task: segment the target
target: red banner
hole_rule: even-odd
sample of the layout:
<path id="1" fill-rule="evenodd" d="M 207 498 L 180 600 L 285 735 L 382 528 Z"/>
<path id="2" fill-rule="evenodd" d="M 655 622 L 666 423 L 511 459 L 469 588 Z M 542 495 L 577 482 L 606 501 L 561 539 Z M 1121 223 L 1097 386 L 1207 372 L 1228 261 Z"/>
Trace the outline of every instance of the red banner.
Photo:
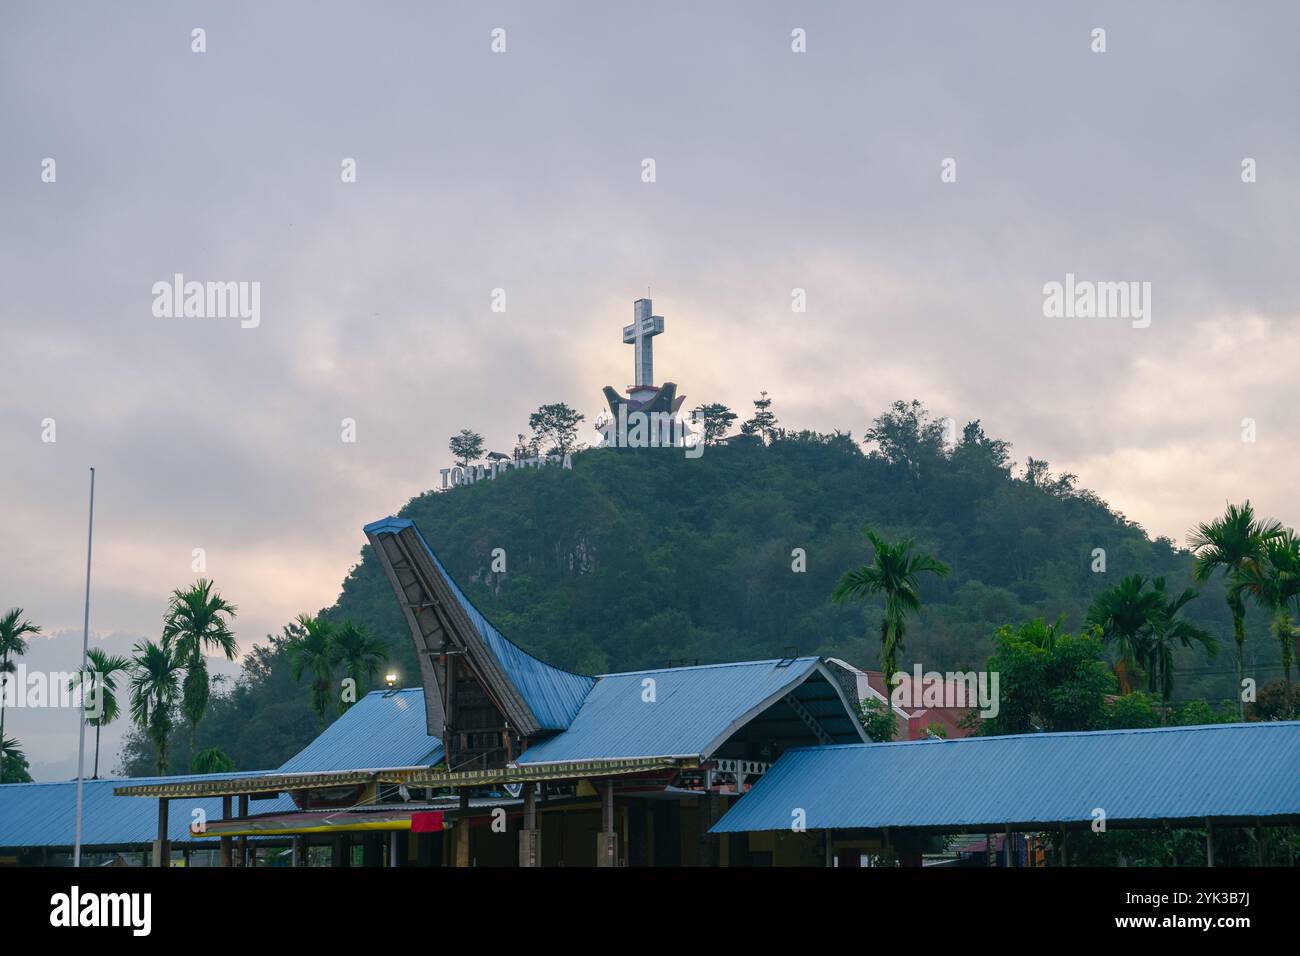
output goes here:
<path id="1" fill-rule="evenodd" d="M 411 815 L 411 831 L 416 833 L 427 832 L 438 832 L 444 830 L 444 811 L 432 811 L 430 812 L 416 812 Z"/>

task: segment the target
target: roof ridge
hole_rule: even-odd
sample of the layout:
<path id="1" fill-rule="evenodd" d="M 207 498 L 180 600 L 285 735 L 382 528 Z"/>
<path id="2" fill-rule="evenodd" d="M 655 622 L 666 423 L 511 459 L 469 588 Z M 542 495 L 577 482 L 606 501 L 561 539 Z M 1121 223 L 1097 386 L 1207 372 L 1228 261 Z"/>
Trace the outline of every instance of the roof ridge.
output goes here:
<path id="1" fill-rule="evenodd" d="M 150 781 L 162 781 L 211 780 L 274 774 L 276 770 L 248 770 L 198 774 L 179 774 L 162 776 L 155 774 L 143 776 L 124 776 L 89 778 L 83 778 L 82 783 L 86 785 L 95 784 L 118 784 L 129 783 L 133 785 Z M 0 784 L 0 793 L 4 788 L 15 787 L 59 786 L 75 785 L 77 781 L 76 777 L 63 780 L 18 781 Z"/>
<path id="2" fill-rule="evenodd" d="M 582 674 L 553 664 L 532 653 L 510 638 L 481 611 L 455 579 L 429 544 L 418 525 L 411 519 L 397 519 L 409 522 L 410 526 L 416 533 L 450 586 L 460 599 L 472 609 L 497 636 L 526 656 L 549 668 L 571 676 L 592 680 L 592 675 Z"/>
<path id="3" fill-rule="evenodd" d="M 1300 720 L 1286 721 L 1252 721 L 1137 728 L 1112 728 L 1084 731 L 1047 731 L 1027 733 L 996 735 L 974 735 L 949 739 L 932 737 L 895 741 L 875 741 L 867 743 L 812 745 L 790 748 L 789 751 L 802 751 L 862 748 L 881 746 L 925 745 L 936 743 L 968 743 L 980 741 L 1000 741 L 1016 739 L 1055 739 L 1063 737 L 1096 737 L 1165 732 L 1204 731 L 1245 727 L 1277 727 L 1300 726 Z"/>
<path id="4" fill-rule="evenodd" d="M 815 655 L 805 655 L 800 657 L 790 658 L 775 658 L 758 660 L 718 662 L 677 667 L 667 667 L 639 669 L 595 675 L 597 679 L 655 673 L 675 672 L 733 667 L 769 665 L 773 666 L 784 661 L 792 663 L 815 661 L 821 659 Z"/>

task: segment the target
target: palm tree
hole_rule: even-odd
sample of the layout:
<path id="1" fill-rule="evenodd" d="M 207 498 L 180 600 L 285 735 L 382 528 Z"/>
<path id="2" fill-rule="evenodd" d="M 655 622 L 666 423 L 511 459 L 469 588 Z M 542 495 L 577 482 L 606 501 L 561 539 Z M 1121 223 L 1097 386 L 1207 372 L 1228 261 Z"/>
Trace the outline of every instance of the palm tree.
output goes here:
<path id="1" fill-rule="evenodd" d="M 166 775 L 167 763 L 166 755 L 168 739 L 173 728 L 173 712 L 180 690 L 180 683 L 184 665 L 171 642 L 165 638 L 161 642 L 143 641 L 134 646 L 133 670 L 131 676 L 130 711 L 132 721 L 147 735 L 155 745 L 157 768 L 160 775 Z"/>
<path id="2" fill-rule="evenodd" d="M 1287 713 L 1289 717 L 1294 715 L 1294 703 L 1291 671 L 1294 660 L 1294 646 L 1297 629 L 1292 622 L 1291 611 L 1293 602 L 1300 611 L 1300 538 L 1292 529 L 1288 529 L 1264 542 L 1261 557 L 1244 562 L 1239 579 L 1238 587 L 1272 613 L 1270 628 L 1280 647 L 1286 689 Z"/>
<path id="3" fill-rule="evenodd" d="M 897 669 L 897 653 L 903 649 L 908 613 L 920 610 L 919 575 L 928 572 L 943 578 L 949 571 L 948 566 L 927 554 L 912 554 L 913 542 L 908 538 L 892 544 L 868 528 L 864 534 L 875 550 L 872 563 L 844 572 L 831 596 L 837 604 L 849 599 L 864 600 L 879 593 L 884 595 L 885 603 L 881 627 L 882 664 L 887 698 L 892 698 L 893 676 Z"/>
<path id="4" fill-rule="evenodd" d="M 1050 651 L 1054 651 L 1058 637 L 1064 635 L 1065 614 L 1061 613 L 1055 622 L 1048 624 L 1041 618 L 1037 618 L 1021 626 L 1018 636 L 1039 648 Z"/>
<path id="5" fill-rule="evenodd" d="M 1145 670 L 1148 691 L 1161 694 L 1167 703 L 1173 696 L 1173 658 L 1175 646 L 1189 647 L 1195 643 L 1203 645 L 1212 658 L 1217 651 L 1217 643 L 1206 630 L 1178 616 L 1182 609 L 1200 594 L 1190 587 L 1171 600 L 1168 594 L 1166 578 L 1160 577 L 1149 582 L 1142 574 L 1124 577 L 1116 586 L 1097 594 L 1089 610 L 1085 623 L 1100 630 L 1103 640 L 1116 646 L 1119 654 L 1116 670 L 1124 693 L 1133 690 L 1132 674 Z"/>
<path id="6" fill-rule="evenodd" d="M 193 756 L 190 771 L 196 774 L 206 774 L 227 773 L 235 770 L 235 762 L 219 748 L 214 746 L 203 750 Z"/>
<path id="7" fill-rule="evenodd" d="M 1097 594 L 1089 609 L 1086 620 L 1087 625 L 1100 629 L 1103 641 L 1114 644 L 1118 653 L 1116 672 L 1125 694 L 1132 691 L 1131 675 L 1150 659 L 1154 624 L 1164 609 L 1164 591 L 1146 590 L 1147 580 L 1142 574 L 1123 577 L 1118 584 Z"/>
<path id="8" fill-rule="evenodd" d="M 87 710 L 92 701 L 98 703 L 99 716 L 87 717 L 87 722 L 95 727 L 95 750 L 93 779 L 98 779 L 98 765 L 101 728 L 116 720 L 120 713 L 120 707 L 116 695 L 117 685 L 115 675 L 129 670 L 132 662 L 121 656 L 107 654 L 102 648 L 90 648 L 87 653 L 89 663 L 90 685 L 86 702 Z M 75 690 L 82 682 L 85 673 L 76 672 L 69 681 L 69 689 Z"/>
<path id="9" fill-rule="evenodd" d="M 30 783 L 32 779 L 28 771 L 28 765 L 25 755 L 16 739 L 0 736 L 0 784 L 7 783 Z"/>
<path id="10" fill-rule="evenodd" d="M 200 578 L 191 588 L 174 590 L 164 619 L 163 641 L 174 643 L 176 654 L 185 669 L 182 693 L 181 710 L 189 724 L 190 749 L 193 753 L 197 726 L 205 714 L 210 695 L 210 684 L 204 652 L 209 649 L 223 651 L 228 660 L 233 660 L 239 648 L 229 626 L 238 609 L 217 594 L 212 593 L 213 581 Z"/>
<path id="11" fill-rule="evenodd" d="M 1154 580 L 1155 591 L 1161 595 L 1162 606 L 1152 625 L 1149 651 L 1147 661 L 1150 691 L 1160 693 L 1167 705 L 1172 697 L 1174 680 L 1173 671 L 1173 650 L 1175 643 L 1187 649 L 1195 643 L 1203 646 L 1211 659 L 1217 655 L 1218 645 L 1213 635 L 1198 625 L 1179 617 L 1179 613 L 1185 605 L 1200 595 L 1194 588 L 1187 588 L 1176 598 L 1167 600 L 1165 579 L 1161 577 Z"/>
<path id="12" fill-rule="evenodd" d="M 1193 574 L 1197 583 L 1205 583 L 1218 570 L 1223 570 L 1228 584 L 1226 600 L 1233 618 L 1234 639 L 1237 650 L 1237 690 L 1239 714 L 1244 717 L 1244 701 L 1240 696 L 1244 681 L 1245 601 L 1239 579 L 1246 563 L 1261 558 L 1264 541 L 1279 535 L 1283 530 L 1278 522 L 1257 518 L 1248 499 L 1242 506 L 1228 504 L 1224 516 L 1200 525 L 1189 534 L 1189 543 L 1195 555 Z"/>
<path id="13" fill-rule="evenodd" d="M 26 636 L 40 634 L 40 627 L 33 624 L 28 620 L 21 620 L 23 613 L 22 608 L 15 607 L 10 609 L 0 620 L 0 675 L 14 674 L 14 664 L 12 659 L 25 654 L 27 650 Z M 4 740 L 4 695 L 0 693 L 0 740 Z"/>
<path id="14" fill-rule="evenodd" d="M 364 628 L 349 620 L 332 636 L 331 665 L 342 666 L 344 676 L 352 680 L 358 691 L 372 680 L 382 664 L 387 660 L 387 650 L 383 642 L 369 635 Z M 346 711 L 353 701 L 346 701 L 340 696 L 339 713 Z"/>
<path id="15" fill-rule="evenodd" d="M 311 696 L 312 708 L 318 718 L 318 724 L 323 730 L 325 718 L 333 688 L 334 657 L 333 634 L 333 625 L 323 618 L 300 614 L 293 629 L 295 635 L 285 644 L 285 652 L 291 668 L 291 674 L 294 681 L 299 681 L 304 670 L 311 674 Z"/>

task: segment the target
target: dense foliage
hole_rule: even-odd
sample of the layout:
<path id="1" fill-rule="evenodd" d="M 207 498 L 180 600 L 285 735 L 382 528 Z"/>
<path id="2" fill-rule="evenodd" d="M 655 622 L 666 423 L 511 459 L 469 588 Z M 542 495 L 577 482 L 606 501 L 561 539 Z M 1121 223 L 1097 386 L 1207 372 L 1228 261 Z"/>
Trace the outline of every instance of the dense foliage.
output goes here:
<path id="1" fill-rule="evenodd" d="M 696 460 L 670 449 L 589 449 L 574 454 L 572 468 L 513 469 L 494 479 L 416 497 L 399 512 L 416 521 L 451 573 L 490 620 L 517 643 L 553 664 L 590 674 L 683 662 L 779 657 L 791 650 L 837 656 L 859 666 L 879 667 L 880 603 L 835 605 L 830 598 L 841 574 L 872 559 L 862 531 L 869 526 L 887 540 L 907 539 L 952 569 L 948 577 L 924 579 L 921 609 L 911 618 L 901 668 L 979 670 L 996 650 L 995 635 L 1003 625 L 1063 615 L 1065 629 L 1080 630 L 1094 597 L 1129 574 L 1163 577 L 1172 596 L 1192 585 L 1192 556 L 1167 539 L 1154 539 L 1066 475 L 1054 477 L 1041 459 L 1014 466 L 1007 443 L 987 437 L 977 421 L 951 436 L 918 405 L 897 403 L 872 424 L 865 445 L 844 433 L 783 432 L 709 448 Z M 279 636 L 245 656 L 245 674 L 232 690 L 213 697 L 194 746 L 220 746 L 241 769 L 274 767 L 316 734 L 307 685 L 294 682 Z M 385 644 L 404 685 L 416 684 L 418 672 L 398 603 L 374 556 L 365 547 L 336 604 L 320 613 L 337 624 L 353 620 Z M 1173 648 L 1174 701 L 1230 698 L 1235 664 L 1227 653 L 1208 664 L 1202 648 Z M 1232 647 L 1232 619 L 1220 579 L 1210 579 L 1180 614 Z M 1265 681 L 1280 678 L 1278 642 L 1269 635 L 1266 615 L 1252 607 L 1245 620 L 1247 669 Z M 133 737 L 123 757 L 128 770 L 148 770 L 148 743 Z M 175 767 L 188 765 L 187 740 L 172 741 Z M 505 571 L 492 570 L 495 548 L 505 551 Z M 1104 549 L 1105 572 L 1098 573 L 1097 549 Z"/>

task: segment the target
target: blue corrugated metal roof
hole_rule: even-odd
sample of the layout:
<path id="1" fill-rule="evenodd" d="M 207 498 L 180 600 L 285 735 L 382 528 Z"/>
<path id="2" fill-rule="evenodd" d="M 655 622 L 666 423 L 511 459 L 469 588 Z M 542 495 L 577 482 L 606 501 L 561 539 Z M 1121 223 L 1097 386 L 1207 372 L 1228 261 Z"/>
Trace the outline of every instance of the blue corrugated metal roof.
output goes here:
<path id="1" fill-rule="evenodd" d="M 706 754 L 719 738 L 738 728 L 750 712 L 772 697 L 801 682 L 818 666 L 818 657 L 804 657 L 782 666 L 774 660 L 652 670 L 600 676 L 567 731 L 531 746 L 519 759 L 520 764 L 662 756 L 698 756 Z M 645 679 L 654 679 L 655 702 L 644 701 Z"/>
<path id="2" fill-rule="evenodd" d="M 1273 816 L 1300 813 L 1300 721 L 1025 735 L 791 749 L 781 757 L 766 776 L 711 829 L 716 833 L 790 829 L 796 808 L 805 811 L 807 829 L 906 827 L 951 827 L 1092 821 L 1094 808 L 1101 808 L 1109 821 Z"/>
<path id="3" fill-rule="evenodd" d="M 299 753 L 278 768 L 277 774 L 432 765 L 443 759 L 441 741 L 426 734 L 422 690 L 410 689 L 390 693 L 379 690 L 366 695 Z M 237 772 L 224 774 L 103 779 L 84 782 L 83 845 L 149 844 L 156 836 L 157 800 L 113 796 L 113 786 L 256 777 L 259 772 Z M 76 782 L 0 785 L 0 847 L 71 846 L 74 841 Z M 211 821 L 222 818 L 221 798 L 173 798 L 169 816 L 170 838 L 177 843 L 193 840 L 188 831 L 194 808 L 201 808 Z M 273 800 L 252 800 L 249 811 L 255 815 L 293 812 L 296 808 L 289 797 L 280 794 Z"/>
<path id="4" fill-rule="evenodd" d="M 515 686 L 543 729 L 562 730 L 570 725 L 596 679 L 566 671 L 548 664 L 529 654 L 509 640 L 487 620 L 468 598 L 448 572 L 412 520 L 390 517 L 366 525 L 363 530 L 368 534 L 396 533 L 407 528 L 413 528 L 439 571 L 443 576 L 472 623 Z"/>
<path id="5" fill-rule="evenodd" d="M 422 690 L 416 688 L 392 692 L 374 691 L 360 699 L 305 748 L 278 768 L 277 773 L 299 773 L 373 769 L 437 764 L 444 756 L 440 740 L 427 734 Z"/>
<path id="6" fill-rule="evenodd" d="M 0 847 L 72 847 L 75 837 L 76 780 L 64 782 L 0 785 Z M 151 843 L 156 836 L 158 804 L 156 800 L 113 796 L 113 788 L 128 783 L 132 784 L 229 779 L 257 774 L 239 773 L 161 777 L 84 780 L 82 843 L 88 847 Z M 173 799 L 169 811 L 169 838 L 177 844 L 198 839 L 188 833 L 194 809 L 201 808 L 209 820 L 222 819 L 222 802 L 220 797 Z M 251 804 L 252 813 L 290 812 L 295 808 L 291 800 L 283 794 L 272 801 L 257 801 Z"/>

